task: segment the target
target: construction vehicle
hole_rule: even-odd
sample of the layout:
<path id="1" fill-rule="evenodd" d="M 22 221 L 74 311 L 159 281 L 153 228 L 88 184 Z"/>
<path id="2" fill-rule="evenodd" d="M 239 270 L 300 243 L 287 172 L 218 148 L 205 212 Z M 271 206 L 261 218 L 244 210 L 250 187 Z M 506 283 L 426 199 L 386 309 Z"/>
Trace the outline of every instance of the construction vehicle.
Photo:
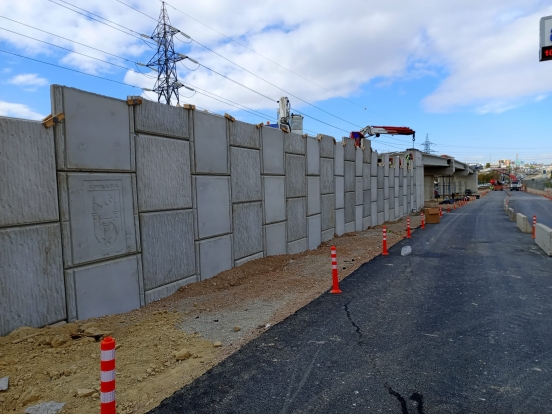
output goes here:
<path id="1" fill-rule="evenodd" d="M 286 97 L 281 97 L 277 104 L 279 104 L 277 112 L 277 124 L 271 124 L 267 122 L 267 127 L 277 128 L 282 130 L 286 132 L 291 132 L 303 135 L 303 121 L 304 117 L 302 115 L 296 114 L 291 113 L 290 100 Z"/>
<path id="2" fill-rule="evenodd" d="M 503 184 L 501 181 L 492 179 L 490 181 L 492 191 L 503 191 Z"/>
<path id="3" fill-rule="evenodd" d="M 395 135 L 412 135 L 413 142 L 415 139 L 415 131 L 410 128 L 406 127 L 384 126 L 367 126 L 359 131 L 354 131 L 350 133 L 350 138 L 355 140 L 355 144 L 358 148 L 360 145 L 361 139 L 367 136 L 373 136 L 378 137 L 382 134 Z"/>

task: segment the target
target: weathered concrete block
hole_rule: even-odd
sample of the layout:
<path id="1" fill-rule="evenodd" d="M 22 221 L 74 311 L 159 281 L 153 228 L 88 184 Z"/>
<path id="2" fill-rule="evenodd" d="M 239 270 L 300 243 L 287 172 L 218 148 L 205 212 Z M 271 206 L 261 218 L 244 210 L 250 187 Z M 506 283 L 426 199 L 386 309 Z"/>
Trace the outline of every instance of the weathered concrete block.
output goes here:
<path id="1" fill-rule="evenodd" d="M 0 336 L 4 336 L 20 326 L 28 326 L 39 327 L 59 321 L 66 318 L 65 293 L 63 274 L 61 236 L 59 223 L 0 229 L 0 316 Z"/>
<path id="2" fill-rule="evenodd" d="M 286 248 L 287 244 L 286 239 L 286 224 L 287 223 L 283 222 L 270 225 L 264 226 L 266 249 L 266 256 L 272 256 L 277 255 L 286 254 Z"/>
<path id="3" fill-rule="evenodd" d="M 372 152 L 371 155 L 371 163 L 370 161 L 371 175 L 372 177 L 376 177 L 378 174 L 378 153 L 376 152 Z"/>
<path id="4" fill-rule="evenodd" d="M 293 133 L 284 133 L 284 148 L 286 153 L 296 154 L 301 155 L 306 155 L 306 138 L 299 134 Z"/>
<path id="5" fill-rule="evenodd" d="M 363 206 L 361 205 L 355 207 L 355 231 L 362 231 L 363 229 L 363 220 L 362 222 L 363 216 Z"/>
<path id="6" fill-rule="evenodd" d="M 54 221 L 59 219 L 56 177 L 56 168 L 53 130 L 44 128 L 40 122 L 0 117 L 0 227 L 13 225 Z"/>
<path id="7" fill-rule="evenodd" d="M 142 104 L 134 106 L 134 111 L 135 131 L 140 132 L 149 133 L 158 135 L 182 138 L 189 138 L 189 111 L 177 107 L 149 101 L 144 99 Z M 194 117 L 200 111 L 194 111 Z"/>
<path id="8" fill-rule="evenodd" d="M 384 224 L 385 222 L 385 217 L 384 212 L 379 212 L 377 216 L 377 224 L 380 225 Z"/>
<path id="9" fill-rule="evenodd" d="M 377 199 L 378 213 L 384 211 L 384 200 L 383 189 L 378 189 L 378 195 Z"/>
<path id="10" fill-rule="evenodd" d="M 510 221 L 516 221 L 516 219 L 515 212 L 513 208 L 509 208 L 508 211 L 508 216 Z"/>
<path id="11" fill-rule="evenodd" d="M 200 239 L 206 238 L 231 232 L 230 205 L 230 177 L 204 176 L 194 176 L 194 183 L 197 212 L 197 234 Z"/>
<path id="12" fill-rule="evenodd" d="M 373 202 L 377 201 L 378 195 L 377 177 L 372 177 L 370 178 L 371 182 L 371 186 L 370 188 L 371 194 L 371 201 Z"/>
<path id="13" fill-rule="evenodd" d="M 355 151 L 355 175 L 358 177 L 362 177 L 363 173 L 363 152 L 360 148 Z"/>
<path id="14" fill-rule="evenodd" d="M 346 161 L 345 162 L 345 191 L 347 192 L 356 190 L 355 189 L 355 167 L 354 162 Z"/>
<path id="15" fill-rule="evenodd" d="M 250 124 L 239 121 L 235 120 L 237 121 L 227 123 L 229 142 L 231 146 L 243 147 L 247 148 L 260 149 L 260 129 L 257 129 L 255 125 Z"/>
<path id="16" fill-rule="evenodd" d="M 320 147 L 320 157 L 329 158 L 334 158 L 334 149 L 336 145 L 335 143 L 335 139 L 333 137 L 321 134 Z"/>
<path id="17" fill-rule="evenodd" d="M 384 175 L 385 177 L 389 177 L 390 173 L 389 158 L 388 154 L 383 154 L 384 160 Z"/>
<path id="18" fill-rule="evenodd" d="M 307 236 L 306 213 L 306 198 L 287 199 L 287 239 L 288 243 L 294 241 L 308 237 Z"/>
<path id="19" fill-rule="evenodd" d="M 363 170 L 362 174 L 363 186 L 363 190 L 369 190 L 371 187 L 371 183 L 370 168 L 370 164 L 362 164 L 362 168 Z"/>
<path id="20" fill-rule="evenodd" d="M 394 199 L 395 195 L 395 189 L 393 188 L 389 188 L 389 199 L 392 200 Z"/>
<path id="21" fill-rule="evenodd" d="M 355 205 L 362 205 L 363 203 L 363 188 L 362 177 L 356 177 L 356 182 L 355 195 L 356 193 Z"/>
<path id="22" fill-rule="evenodd" d="M 384 194 L 384 198 L 387 199 L 389 198 L 389 177 L 384 177 L 384 182 L 383 186 Z"/>
<path id="23" fill-rule="evenodd" d="M 371 146 L 371 141 L 365 138 L 361 140 L 362 144 L 361 145 L 363 149 L 363 162 L 368 164 L 371 163 L 371 155 L 372 151 Z"/>
<path id="24" fill-rule="evenodd" d="M 552 256 L 552 229 L 540 223 L 536 223 L 536 235 L 535 242 L 548 256 Z"/>
<path id="25" fill-rule="evenodd" d="M 263 179 L 264 184 L 263 193 L 264 221 L 265 224 L 286 220 L 286 209 L 285 186 L 285 178 L 276 176 L 264 176 Z"/>
<path id="26" fill-rule="evenodd" d="M 65 118 L 63 123 L 56 127 L 56 145 L 58 165 L 59 169 L 127 171 L 134 170 L 134 150 L 132 141 L 129 108 L 124 101 L 71 88 L 52 85 L 51 89 L 54 113 L 64 112 Z"/>
<path id="27" fill-rule="evenodd" d="M 395 188 L 395 182 L 394 177 L 390 176 L 389 178 L 388 176 L 389 184 L 389 188 L 392 189 L 390 188 Z"/>
<path id="28" fill-rule="evenodd" d="M 345 223 L 353 222 L 355 219 L 355 206 L 356 196 L 355 192 L 349 192 L 345 193 Z"/>
<path id="29" fill-rule="evenodd" d="M 355 232 L 356 224 L 354 221 L 353 222 L 347 223 L 345 225 L 345 233 L 350 233 Z"/>
<path id="30" fill-rule="evenodd" d="M 239 260 L 235 260 L 234 268 L 242 265 L 248 262 L 255 260 L 260 259 L 264 257 L 264 253 L 262 252 L 258 253 L 250 256 L 248 256 Z"/>
<path id="31" fill-rule="evenodd" d="M 323 231 L 322 232 L 322 242 L 325 242 L 330 240 L 333 238 L 334 238 L 335 233 L 335 229 L 333 228 Z"/>
<path id="32" fill-rule="evenodd" d="M 143 291 L 140 255 L 129 257 L 67 270 L 65 274 L 67 286 L 68 309 L 76 309 L 75 318 L 79 320 L 128 312 L 141 307 Z"/>
<path id="33" fill-rule="evenodd" d="M 344 159 L 347 161 L 352 161 L 354 162 L 356 158 L 355 156 L 356 148 L 354 144 L 354 140 L 347 138 L 343 137 L 344 147 Z"/>
<path id="34" fill-rule="evenodd" d="M 377 185 L 378 189 L 383 189 L 384 187 L 385 177 L 383 173 L 383 167 L 379 166 L 378 169 L 377 181 Z"/>
<path id="35" fill-rule="evenodd" d="M 400 185 L 399 186 L 400 181 L 398 177 L 395 177 L 394 181 L 393 179 L 394 183 L 394 187 L 395 189 L 399 189 Z"/>
<path id="36" fill-rule="evenodd" d="M 343 208 L 344 208 L 344 177 L 340 177 L 336 176 L 335 179 L 335 203 L 336 209 Z"/>
<path id="37" fill-rule="evenodd" d="M 140 214 L 140 219 L 142 239 L 142 254 L 144 285 L 145 290 L 149 290 L 196 275 L 193 210 L 178 210 Z"/>
<path id="38" fill-rule="evenodd" d="M 293 242 L 289 242 L 287 248 L 287 254 L 298 254 L 303 252 L 307 250 L 307 238 L 304 238 Z"/>
<path id="39" fill-rule="evenodd" d="M 372 219 L 372 226 L 376 226 L 378 221 L 378 209 L 377 202 L 371 202 L 371 213 L 370 215 Z"/>
<path id="40" fill-rule="evenodd" d="M 339 236 L 345 234 L 345 209 L 339 209 L 335 210 L 335 233 Z"/>
<path id="41" fill-rule="evenodd" d="M 321 158 L 320 163 L 321 192 L 321 194 L 327 194 L 334 193 L 334 161 L 331 159 Z"/>
<path id="42" fill-rule="evenodd" d="M 372 225 L 372 220 L 370 216 L 369 216 L 362 219 L 362 224 L 363 230 L 365 230 Z"/>
<path id="43" fill-rule="evenodd" d="M 306 177 L 305 173 L 306 169 L 306 163 L 305 156 L 298 155 L 286 154 L 286 198 L 299 197 L 305 197 L 307 194 L 306 181 Z"/>
<path id="44" fill-rule="evenodd" d="M 198 242 L 200 267 L 200 280 L 206 280 L 222 272 L 231 268 L 233 263 L 232 250 L 232 243 L 231 234 L 206 240 Z"/>
<path id="45" fill-rule="evenodd" d="M 333 194 L 327 195 L 321 195 L 321 209 L 322 231 L 334 228 L 335 224 L 335 199 Z"/>
<path id="46" fill-rule="evenodd" d="M 66 267 L 125 254 L 136 252 L 139 244 L 139 237 L 132 180 L 130 174 L 108 174 L 68 173 L 59 175 L 62 218 L 63 222 L 68 224 L 63 226 L 64 247 L 64 262 Z"/>
<path id="47" fill-rule="evenodd" d="M 232 203 L 258 201 L 262 200 L 261 183 L 260 151 L 256 150 L 242 148 L 230 147 L 231 161 L 231 171 Z"/>
<path id="48" fill-rule="evenodd" d="M 169 296 L 176 292 L 179 288 L 187 285 L 193 283 L 197 282 L 197 276 L 194 275 L 184 279 L 147 291 L 145 291 L 145 304 L 148 304 L 164 298 Z"/>
<path id="49" fill-rule="evenodd" d="M 389 209 L 390 211 L 389 204 L 390 204 L 388 199 L 386 200 L 384 200 L 384 218 L 385 222 L 389 221 Z"/>
<path id="50" fill-rule="evenodd" d="M 265 127 L 261 129 L 262 153 L 262 170 L 263 174 L 272 174 L 283 175 L 285 174 L 284 151 L 284 142 L 283 131 L 275 128 Z"/>
<path id="51" fill-rule="evenodd" d="M 397 197 L 394 198 L 393 207 L 395 211 L 395 216 L 397 220 L 400 217 L 402 217 L 402 215 L 400 212 L 399 198 Z"/>
<path id="52" fill-rule="evenodd" d="M 370 190 L 367 190 L 363 191 L 363 217 L 367 217 L 370 216 L 371 212 L 371 194 Z"/>
<path id="53" fill-rule="evenodd" d="M 395 215 L 395 210 L 392 208 L 390 208 L 389 211 L 389 221 L 391 221 L 391 222 L 396 220 Z"/>
<path id="54" fill-rule="evenodd" d="M 256 203 L 233 205 L 233 233 L 234 259 L 237 260 L 263 251 L 262 216 L 262 211 L 261 202 Z"/>
<path id="55" fill-rule="evenodd" d="M 194 121 L 193 148 L 194 146 L 193 172 L 197 174 L 229 174 L 227 129 L 226 124 L 226 118 L 216 115 L 199 111 L 193 111 Z"/>
<path id="56" fill-rule="evenodd" d="M 400 157 L 398 156 L 396 156 L 394 166 L 395 164 L 394 172 L 394 176 L 398 178 L 399 177 L 400 165 Z"/>
<path id="57" fill-rule="evenodd" d="M 136 140 L 136 157 L 137 171 L 138 205 L 140 211 L 147 211 L 192 208 L 190 160 L 189 142 L 181 140 L 171 139 L 146 135 L 137 135 Z"/>
<path id="58" fill-rule="evenodd" d="M 307 177 L 307 186 L 308 190 L 307 195 L 307 217 L 315 214 L 320 214 L 321 210 L 320 199 L 321 201 L 320 184 L 320 177 Z"/>
<path id="59" fill-rule="evenodd" d="M 334 157 L 334 174 L 337 176 L 343 176 L 344 174 L 344 148 L 342 144 L 338 142 L 335 146 Z"/>
<path id="60" fill-rule="evenodd" d="M 320 245 L 322 241 L 321 238 L 321 215 L 319 214 L 314 216 L 308 217 L 308 249 L 311 250 L 317 249 Z"/>
<path id="61" fill-rule="evenodd" d="M 306 137 L 307 151 L 307 175 L 320 175 L 320 145 L 318 140 L 314 138 Z"/>
<path id="62" fill-rule="evenodd" d="M 530 224 L 528 218 L 524 215 L 520 213 L 516 213 L 516 222 L 517 226 L 523 233 L 527 233 L 532 234 L 532 224 Z"/>

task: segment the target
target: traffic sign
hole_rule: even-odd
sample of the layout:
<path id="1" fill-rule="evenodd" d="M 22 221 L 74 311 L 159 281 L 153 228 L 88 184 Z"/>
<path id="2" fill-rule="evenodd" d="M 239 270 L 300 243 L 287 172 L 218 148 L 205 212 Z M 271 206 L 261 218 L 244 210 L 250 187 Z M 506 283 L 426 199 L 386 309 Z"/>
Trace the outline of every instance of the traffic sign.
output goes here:
<path id="1" fill-rule="evenodd" d="M 547 16 L 540 19 L 540 40 L 539 57 L 539 61 L 543 61 L 552 60 L 552 16 Z"/>

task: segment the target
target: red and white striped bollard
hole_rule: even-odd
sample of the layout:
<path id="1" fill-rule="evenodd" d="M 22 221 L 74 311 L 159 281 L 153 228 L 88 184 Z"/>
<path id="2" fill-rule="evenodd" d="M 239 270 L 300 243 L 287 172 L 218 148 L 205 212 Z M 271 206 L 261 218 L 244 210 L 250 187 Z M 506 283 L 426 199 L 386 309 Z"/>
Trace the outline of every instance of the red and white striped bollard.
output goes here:
<path id="1" fill-rule="evenodd" d="M 100 390 L 101 414 L 116 414 L 115 382 L 115 377 L 116 373 L 115 368 L 115 340 L 111 337 L 105 337 L 101 343 L 101 379 Z"/>
<path id="2" fill-rule="evenodd" d="M 535 214 L 533 217 L 533 223 L 532 234 L 532 238 L 535 239 L 536 237 L 536 226 L 537 220 L 536 222 L 537 218 Z"/>
<path id="3" fill-rule="evenodd" d="M 332 270 L 332 277 L 333 283 L 332 288 L 329 293 L 338 294 L 343 292 L 339 289 L 338 271 L 337 266 L 336 246 L 335 248 L 335 246 L 331 246 L 331 250 Z"/>

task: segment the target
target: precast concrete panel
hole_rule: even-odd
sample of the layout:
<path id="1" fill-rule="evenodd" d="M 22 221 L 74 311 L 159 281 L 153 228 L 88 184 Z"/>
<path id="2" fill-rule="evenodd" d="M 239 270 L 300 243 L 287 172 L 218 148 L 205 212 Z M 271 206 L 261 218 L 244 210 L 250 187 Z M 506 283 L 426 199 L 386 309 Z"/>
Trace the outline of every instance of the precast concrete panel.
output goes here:
<path id="1" fill-rule="evenodd" d="M 296 154 L 301 155 L 305 155 L 307 147 L 306 140 L 302 135 L 294 133 L 284 133 L 284 148 L 286 153 Z"/>
<path id="2" fill-rule="evenodd" d="M 363 216 L 363 206 L 361 205 L 355 207 L 355 231 L 362 231 L 363 229 L 363 220 L 362 222 Z"/>
<path id="3" fill-rule="evenodd" d="M 306 177 L 305 173 L 306 169 L 306 163 L 305 156 L 299 155 L 286 154 L 286 198 L 299 197 L 305 197 L 307 194 L 306 181 Z"/>
<path id="4" fill-rule="evenodd" d="M 350 233 L 355 232 L 356 227 L 356 223 L 353 221 L 354 222 L 346 223 L 345 226 L 345 233 Z"/>
<path id="5" fill-rule="evenodd" d="M 376 152 L 372 152 L 371 155 L 371 160 L 370 164 L 371 168 L 371 175 L 372 177 L 376 177 L 378 174 L 378 153 Z"/>
<path id="6" fill-rule="evenodd" d="M 371 192 L 370 190 L 367 190 L 363 191 L 363 217 L 367 217 L 370 216 L 371 212 Z"/>
<path id="7" fill-rule="evenodd" d="M 231 169 L 232 203 L 258 201 L 262 200 L 261 181 L 261 176 L 260 153 L 258 150 L 233 147 L 230 147 L 231 161 Z"/>
<path id="8" fill-rule="evenodd" d="M 389 184 L 389 188 L 392 189 L 390 188 L 395 188 L 395 181 L 394 176 L 390 176 L 389 178 L 388 176 Z"/>
<path id="9" fill-rule="evenodd" d="M 384 154 L 382 155 L 384 162 L 384 167 L 383 165 L 384 171 L 384 175 L 385 177 L 389 177 L 390 173 L 389 156 L 388 154 Z"/>
<path id="10" fill-rule="evenodd" d="M 264 231 L 266 247 L 266 256 L 270 256 L 286 254 L 287 250 L 286 249 L 287 245 L 286 238 L 286 222 L 281 222 L 283 223 L 278 223 L 264 226 Z"/>
<path id="11" fill-rule="evenodd" d="M 384 182 L 383 186 L 384 194 L 384 199 L 388 199 L 389 197 L 389 189 L 390 191 L 389 184 L 389 177 L 384 177 Z"/>
<path id="12" fill-rule="evenodd" d="M 254 125 L 243 122 L 235 120 L 237 121 L 227 123 L 229 140 L 230 145 L 233 146 L 257 149 L 261 148 L 260 147 L 260 130 Z"/>
<path id="13" fill-rule="evenodd" d="M 393 181 L 394 181 L 394 187 L 397 191 L 399 189 L 400 185 L 400 181 L 398 177 L 396 175 Z"/>
<path id="14" fill-rule="evenodd" d="M 395 177 L 399 177 L 400 163 L 400 157 L 398 156 L 395 157 L 395 162 L 394 175 Z"/>
<path id="15" fill-rule="evenodd" d="M 355 209 L 356 193 L 354 192 L 348 192 L 346 193 L 345 194 L 345 223 L 349 223 L 354 221 L 355 219 Z"/>
<path id="16" fill-rule="evenodd" d="M 378 169 L 377 182 L 377 188 L 379 189 L 383 189 L 385 180 L 384 171 L 383 167 L 379 166 L 376 168 Z"/>
<path id="17" fill-rule="evenodd" d="M 86 170 L 134 171 L 134 155 L 130 124 L 129 106 L 124 101 L 83 91 L 76 89 L 52 85 L 52 93 L 56 95 L 62 94 L 63 98 L 61 101 L 53 96 L 54 102 L 62 102 L 62 109 L 55 108 L 55 113 L 63 112 L 65 116 L 63 127 L 56 130 L 61 135 L 58 140 L 59 169 Z"/>
<path id="18" fill-rule="evenodd" d="M 318 139 L 306 137 L 307 151 L 307 175 L 320 175 L 320 145 Z"/>
<path id="19" fill-rule="evenodd" d="M 308 249 L 311 250 L 317 249 L 320 245 L 322 241 L 321 238 L 321 215 L 319 214 L 317 215 L 308 217 L 307 221 L 308 231 Z"/>
<path id="20" fill-rule="evenodd" d="M 397 197 L 394 198 L 394 204 L 393 202 L 396 218 L 397 218 L 403 215 L 399 213 L 400 209 L 399 202 L 399 198 Z"/>
<path id="21" fill-rule="evenodd" d="M 260 201 L 259 203 L 243 204 L 233 205 L 233 232 L 234 260 L 238 260 L 243 258 L 263 251 L 262 216 L 262 209 Z"/>
<path id="22" fill-rule="evenodd" d="M 263 252 L 259 252 L 259 253 L 237 260 L 235 260 L 234 265 L 234 267 L 237 267 L 242 265 L 248 262 L 263 258 L 264 257 L 264 253 Z"/>
<path id="23" fill-rule="evenodd" d="M 385 219 L 384 212 L 379 212 L 377 216 L 377 225 L 381 225 L 385 223 Z"/>
<path id="24" fill-rule="evenodd" d="M 200 239 L 232 232 L 231 231 L 230 206 L 230 188 L 229 177 L 205 176 L 194 176 L 196 198 L 198 235 Z"/>
<path id="25" fill-rule="evenodd" d="M 354 144 L 354 140 L 353 140 L 349 138 L 343 137 L 342 140 L 345 145 L 344 146 L 344 159 L 347 161 L 352 161 L 354 162 L 356 158 L 355 153 L 356 148 Z"/>
<path id="26" fill-rule="evenodd" d="M 283 131 L 275 128 L 265 127 L 261 129 L 262 155 L 262 170 L 263 174 L 285 175 L 284 152 L 284 142 Z"/>
<path id="27" fill-rule="evenodd" d="M 361 140 L 362 145 L 361 143 L 363 154 L 363 162 L 366 163 L 370 164 L 371 162 L 371 155 L 372 151 L 371 146 L 371 141 L 365 138 Z"/>
<path id="28" fill-rule="evenodd" d="M 335 176 L 335 203 L 336 209 L 343 208 L 344 208 L 344 177 Z"/>
<path id="29" fill-rule="evenodd" d="M 372 177 L 370 178 L 371 184 L 370 188 L 371 196 L 371 201 L 373 202 L 377 201 L 378 196 L 376 195 L 378 194 L 377 177 Z"/>
<path id="30" fill-rule="evenodd" d="M 66 271 L 66 278 L 68 286 L 73 289 L 71 296 L 74 300 L 74 305 L 68 302 L 68 308 L 75 306 L 76 312 L 76 319 L 81 320 L 108 315 L 125 313 L 140 307 L 141 301 L 140 297 L 141 271 L 140 255 L 129 257 L 81 267 Z"/>
<path id="31" fill-rule="evenodd" d="M 321 239 L 322 237 L 322 242 L 325 242 L 331 240 L 335 235 L 335 230 L 336 229 L 332 228 L 324 231 L 322 231 Z"/>
<path id="32" fill-rule="evenodd" d="M 285 186 L 285 177 L 281 176 L 264 176 L 263 179 L 264 184 L 263 191 L 264 224 L 266 224 L 286 220 L 286 209 Z"/>
<path id="33" fill-rule="evenodd" d="M 205 280 L 217 275 L 219 273 L 232 268 L 233 261 L 232 252 L 232 242 L 231 235 L 226 235 L 224 236 L 203 240 L 198 242 L 200 267 L 200 280 Z"/>
<path id="34" fill-rule="evenodd" d="M 389 197 L 387 197 L 391 200 L 394 199 L 395 195 L 395 189 L 393 188 L 389 188 Z"/>
<path id="35" fill-rule="evenodd" d="M 307 217 L 315 214 L 320 214 L 321 210 L 321 204 L 320 181 L 320 177 L 307 177 L 307 186 L 308 190 L 307 195 Z"/>
<path id="36" fill-rule="evenodd" d="M 135 131 L 164 136 L 169 136 L 184 139 L 190 138 L 189 123 L 189 111 L 182 108 L 154 102 L 144 99 L 140 105 L 134 106 L 134 111 Z M 193 111 L 193 115 L 195 116 L 200 111 Z"/>
<path id="37" fill-rule="evenodd" d="M 371 187 L 371 183 L 370 168 L 370 164 L 362 164 L 362 170 L 363 190 L 369 190 Z"/>
<path id="38" fill-rule="evenodd" d="M 322 227 L 322 231 L 325 231 L 334 228 L 335 224 L 335 199 L 333 193 L 328 195 L 321 195 L 321 213 Z"/>
<path id="39" fill-rule="evenodd" d="M 138 205 L 140 211 L 147 211 L 177 209 L 192 208 L 190 160 L 189 142 L 181 140 L 139 134 L 136 138 L 136 159 L 137 171 Z"/>
<path id="40" fill-rule="evenodd" d="M 377 224 L 378 218 L 378 209 L 377 202 L 373 202 L 375 201 L 371 202 L 371 213 L 370 215 L 372 219 L 372 226 L 376 226 L 378 223 Z"/>
<path id="41" fill-rule="evenodd" d="M 336 210 L 335 211 L 335 233 L 339 236 L 345 234 L 345 210 L 343 209 L 338 209 Z"/>
<path id="42" fill-rule="evenodd" d="M 342 144 L 338 142 L 335 146 L 334 159 L 334 174 L 337 176 L 343 176 L 344 174 L 344 148 Z"/>
<path id="43" fill-rule="evenodd" d="M 39 327 L 66 319 L 65 291 L 63 275 L 61 236 L 59 223 L 0 229 L 0 316 L 0 336 L 4 336 L 20 326 L 28 326 Z"/>
<path id="44" fill-rule="evenodd" d="M 384 211 L 384 198 L 383 189 L 378 189 L 378 195 L 377 199 L 378 213 Z"/>
<path id="45" fill-rule="evenodd" d="M 355 191 L 356 195 L 355 205 L 362 205 L 363 203 L 363 192 L 362 177 L 356 177 L 356 187 Z"/>
<path id="46" fill-rule="evenodd" d="M 306 212 L 306 198 L 287 199 L 287 239 L 288 243 L 294 241 L 307 237 Z"/>
<path id="47" fill-rule="evenodd" d="M 345 162 L 345 190 L 346 192 L 355 190 L 355 167 L 354 162 L 346 161 Z"/>
<path id="48" fill-rule="evenodd" d="M 137 217 L 135 210 L 135 198 L 133 194 L 132 178 L 130 174 L 108 174 L 68 173 L 60 175 L 61 189 L 67 191 L 62 197 L 61 209 L 65 222 L 69 225 L 63 227 L 64 245 L 68 247 L 64 254 L 65 267 L 126 254 L 137 252 L 139 235 L 136 229 Z"/>
<path id="49" fill-rule="evenodd" d="M 334 162 L 332 159 L 320 158 L 320 167 L 321 189 L 321 194 L 327 194 L 334 193 Z"/>
<path id="50" fill-rule="evenodd" d="M 146 305 L 161 299 L 169 296 L 176 292 L 179 288 L 187 285 L 193 283 L 197 282 L 197 276 L 194 275 L 184 279 L 147 291 L 145 291 L 145 303 Z"/>
<path id="51" fill-rule="evenodd" d="M 365 230 L 372 225 L 371 220 L 372 220 L 370 216 L 368 217 L 363 218 L 362 224 L 363 230 Z"/>
<path id="52" fill-rule="evenodd" d="M 329 158 L 334 158 L 334 149 L 336 145 L 335 140 L 333 137 L 321 134 L 321 137 L 319 134 L 320 140 L 320 157 Z"/>
<path id="53" fill-rule="evenodd" d="M 405 194 L 402 198 L 402 203 L 403 211 L 406 214 L 410 213 L 410 209 L 408 207 L 408 198 Z M 401 204 L 401 200 L 399 200 L 400 205 Z"/>
<path id="54" fill-rule="evenodd" d="M 229 174 L 228 157 L 227 122 L 226 118 L 221 116 L 198 111 L 194 111 L 194 128 L 193 141 L 194 153 L 193 172 L 197 174 Z"/>
<path id="55" fill-rule="evenodd" d="M 142 242 L 142 255 L 144 286 L 145 290 L 149 290 L 196 275 L 193 211 L 189 210 L 178 210 L 140 214 L 140 218 Z"/>
<path id="56" fill-rule="evenodd" d="M 360 178 L 363 174 L 363 152 L 360 148 L 355 151 L 355 175 Z"/>
<path id="57" fill-rule="evenodd" d="M 303 252 L 307 250 L 308 247 L 307 242 L 307 238 L 304 238 L 293 242 L 289 242 L 287 248 L 287 254 L 298 254 Z"/>
<path id="58" fill-rule="evenodd" d="M 395 210 L 392 208 L 390 208 L 389 211 L 389 221 L 395 221 L 396 217 L 395 219 Z"/>
<path id="59" fill-rule="evenodd" d="M 53 129 L 47 129 L 39 122 L 0 117 L 0 227 L 6 226 L 53 221 L 59 220 L 58 203 L 56 179 L 56 166 Z"/>
<path id="60" fill-rule="evenodd" d="M 390 208 L 389 209 L 390 204 L 388 199 L 384 200 L 384 221 L 386 222 L 390 220 L 389 212 Z"/>

